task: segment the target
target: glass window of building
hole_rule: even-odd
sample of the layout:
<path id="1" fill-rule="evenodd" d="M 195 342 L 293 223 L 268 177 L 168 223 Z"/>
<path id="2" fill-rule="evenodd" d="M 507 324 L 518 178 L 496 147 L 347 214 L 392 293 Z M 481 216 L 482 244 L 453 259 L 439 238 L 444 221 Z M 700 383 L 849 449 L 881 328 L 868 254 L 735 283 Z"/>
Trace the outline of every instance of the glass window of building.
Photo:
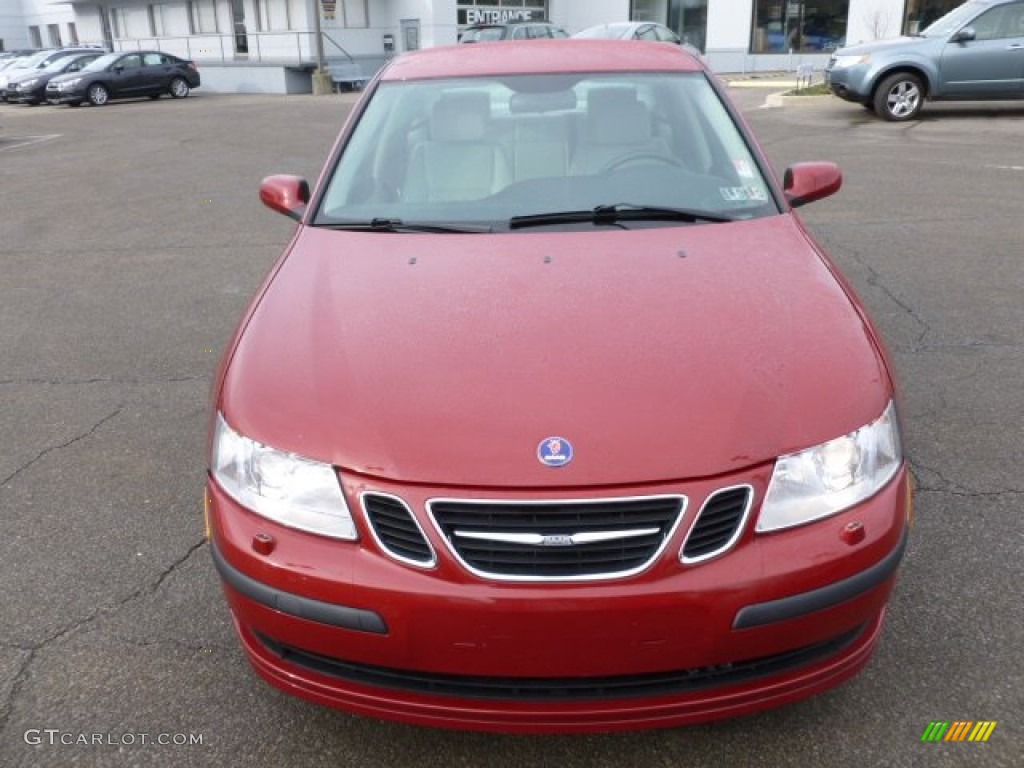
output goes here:
<path id="1" fill-rule="evenodd" d="M 663 24 L 677 34 L 682 42 L 705 52 L 707 21 L 707 10 L 708 0 L 631 0 L 631 19 L 635 21 L 649 21 Z"/>
<path id="2" fill-rule="evenodd" d="M 917 34 L 923 30 L 932 23 L 950 11 L 962 4 L 962 0 L 906 0 L 906 13 L 904 27 L 904 33 L 912 35 Z"/>
<path id="3" fill-rule="evenodd" d="M 754 6 L 754 20 L 751 47 L 751 53 L 787 53 L 791 51 L 805 53 L 816 53 L 832 51 L 845 44 L 849 0 L 814 0 L 813 4 L 797 0 L 756 0 Z"/>

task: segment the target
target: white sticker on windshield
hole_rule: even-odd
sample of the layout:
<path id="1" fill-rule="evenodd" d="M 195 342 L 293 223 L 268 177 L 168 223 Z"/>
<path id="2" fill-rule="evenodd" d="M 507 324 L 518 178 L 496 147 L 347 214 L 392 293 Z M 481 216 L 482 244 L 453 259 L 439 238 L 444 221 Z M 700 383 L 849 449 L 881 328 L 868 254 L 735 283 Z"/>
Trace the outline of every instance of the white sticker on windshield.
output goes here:
<path id="1" fill-rule="evenodd" d="M 768 199 L 767 192 L 763 187 L 751 185 L 752 186 L 730 187 L 724 187 L 720 188 L 720 193 L 725 201 L 735 203 L 752 201 L 759 202 L 763 202 Z"/>
<path id="2" fill-rule="evenodd" d="M 742 178 L 756 178 L 752 167 L 748 160 L 742 158 L 738 158 L 733 160 L 734 167 L 738 175 Z"/>
<path id="3" fill-rule="evenodd" d="M 748 200 L 749 196 L 747 187 L 720 187 L 720 192 L 724 200 L 728 202 L 744 202 Z"/>

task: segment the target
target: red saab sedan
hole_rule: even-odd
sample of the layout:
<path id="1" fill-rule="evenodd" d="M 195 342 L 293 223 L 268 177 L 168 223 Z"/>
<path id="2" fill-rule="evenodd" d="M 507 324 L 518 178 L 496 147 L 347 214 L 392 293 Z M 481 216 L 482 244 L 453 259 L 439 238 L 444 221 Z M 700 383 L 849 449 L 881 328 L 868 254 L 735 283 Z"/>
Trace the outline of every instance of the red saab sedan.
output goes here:
<path id="1" fill-rule="evenodd" d="M 293 239 L 253 301 L 223 359 L 212 408 L 206 509 L 213 555 L 244 650 L 260 675 L 288 693 L 358 713 L 429 725 L 505 731 L 594 731 L 671 726 L 754 712 L 828 689 L 855 675 L 872 655 L 908 535 L 912 496 L 900 439 L 894 379 L 882 343 L 853 292 L 792 209 L 839 190 L 841 174 L 832 163 L 797 163 L 778 182 L 722 88 L 698 60 L 673 45 L 569 39 L 427 50 L 396 59 L 376 78 L 351 114 L 314 190 L 296 176 L 271 176 L 261 186 L 262 201 L 299 222 Z"/>

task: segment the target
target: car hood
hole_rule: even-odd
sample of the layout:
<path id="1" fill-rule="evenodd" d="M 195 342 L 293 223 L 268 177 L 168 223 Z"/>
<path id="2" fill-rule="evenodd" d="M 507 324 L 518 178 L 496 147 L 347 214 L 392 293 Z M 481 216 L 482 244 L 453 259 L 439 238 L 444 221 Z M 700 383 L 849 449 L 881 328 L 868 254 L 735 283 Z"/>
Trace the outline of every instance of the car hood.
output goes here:
<path id="1" fill-rule="evenodd" d="M 57 74 L 51 77 L 49 83 L 59 83 L 87 76 L 92 73 L 81 71 L 71 73 L 65 73 Z"/>
<path id="2" fill-rule="evenodd" d="M 356 472 L 390 478 L 446 485 L 541 487 L 619 484 L 709 476 L 760 463 L 851 431 L 880 415 L 890 394 L 889 379 L 863 319 L 791 214 L 740 223 L 651 229 L 490 235 L 419 235 L 341 232 L 301 227 L 290 254 L 259 299 L 225 372 L 219 405 L 232 427 L 256 440 Z M 539 442 L 553 435 L 572 441 L 576 455 L 568 466 L 550 469 L 537 460 Z"/>
<path id="3" fill-rule="evenodd" d="M 19 70 L 11 74 L 8 80 L 8 84 L 20 83 L 41 78 L 50 79 L 53 75 L 43 70 Z"/>
<path id="4" fill-rule="evenodd" d="M 895 38 L 864 43 L 844 47 L 835 51 L 835 55 L 839 56 L 846 55 L 863 55 L 888 51 L 894 49 L 916 50 L 935 42 L 934 38 L 904 36 Z"/>

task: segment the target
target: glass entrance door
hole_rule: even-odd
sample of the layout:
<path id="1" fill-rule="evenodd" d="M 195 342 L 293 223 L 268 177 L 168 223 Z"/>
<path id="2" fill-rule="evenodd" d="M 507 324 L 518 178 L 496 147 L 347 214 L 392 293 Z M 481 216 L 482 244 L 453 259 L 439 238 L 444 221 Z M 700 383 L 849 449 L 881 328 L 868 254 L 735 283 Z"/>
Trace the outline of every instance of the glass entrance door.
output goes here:
<path id="1" fill-rule="evenodd" d="M 667 25 L 678 34 L 684 43 L 694 46 L 703 53 L 705 53 L 707 24 L 707 10 L 708 0 L 669 0 Z"/>
<path id="2" fill-rule="evenodd" d="M 248 55 L 248 50 L 247 32 L 245 21 L 245 10 L 243 0 L 231 0 L 235 49 L 235 54 Z"/>

